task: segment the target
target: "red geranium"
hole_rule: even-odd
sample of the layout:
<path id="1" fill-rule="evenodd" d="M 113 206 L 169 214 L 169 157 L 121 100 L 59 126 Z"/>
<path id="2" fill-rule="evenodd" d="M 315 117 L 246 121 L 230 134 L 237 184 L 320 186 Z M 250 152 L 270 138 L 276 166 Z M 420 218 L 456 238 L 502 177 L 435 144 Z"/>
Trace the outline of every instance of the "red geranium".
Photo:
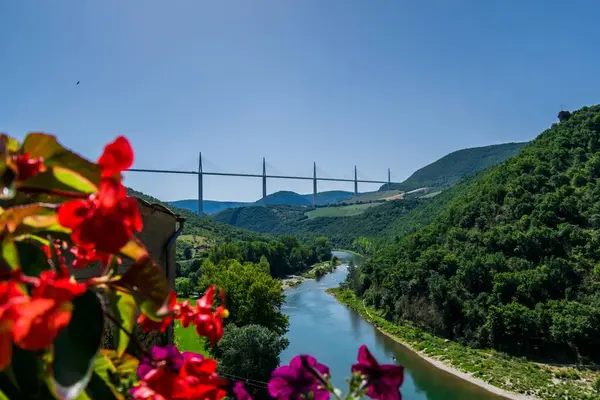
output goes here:
<path id="1" fill-rule="evenodd" d="M 115 178 L 120 181 L 120 177 L 115 176 L 128 169 L 132 166 L 134 159 L 134 155 L 133 150 L 129 142 L 125 137 L 120 136 L 114 141 L 106 146 L 103 153 L 98 160 L 97 163 L 102 170 L 102 178 Z"/>
<path id="2" fill-rule="evenodd" d="M 141 328 L 145 332 L 149 332 L 153 330 L 157 330 L 164 333 L 173 320 L 173 315 L 176 305 L 176 296 L 174 292 L 169 293 L 167 308 L 168 307 L 167 315 L 160 321 L 155 321 L 151 319 L 144 314 L 140 314 L 137 321 Z"/>
<path id="3" fill-rule="evenodd" d="M 12 353 L 12 331 L 14 324 L 17 319 L 16 306 L 28 302 L 29 299 L 14 280 L 8 281 L 0 282 L 0 371 L 10 364 Z"/>
<path id="4" fill-rule="evenodd" d="M 100 184 L 99 192 L 86 200 L 73 200 L 63 203 L 58 212 L 58 219 L 60 224 L 72 230 L 72 240 L 78 246 L 86 248 L 95 248 L 99 251 L 110 253 L 117 253 L 129 240 L 135 231 L 139 232 L 142 228 L 142 222 L 136 199 L 127 196 L 125 188 L 121 184 L 110 179 L 103 179 Z"/>
<path id="5" fill-rule="evenodd" d="M 22 181 L 34 176 L 41 172 L 45 169 L 42 158 L 31 158 L 29 154 L 25 153 L 14 157 L 14 160 L 17 166 L 17 180 Z"/>
<path id="6" fill-rule="evenodd" d="M 75 244 L 86 249 L 94 248 L 99 251 L 107 253 L 117 253 L 127 243 L 134 233 L 142 230 L 142 222 L 136 199 L 127 196 L 126 190 L 120 182 L 120 172 L 130 167 L 133 161 L 133 152 L 129 143 L 124 137 L 119 137 L 112 143 L 106 146 L 102 155 L 97 162 L 102 170 L 100 185 L 98 193 L 91 195 L 87 200 L 74 200 L 63 203 L 58 212 L 59 223 L 72 230 L 72 239 Z"/>
<path id="7" fill-rule="evenodd" d="M 20 304 L 14 311 L 17 315 L 12 331 L 12 336 L 15 343 L 20 347 L 27 350 L 40 350 L 49 346 L 58 334 L 70 321 L 73 307 L 71 300 L 85 292 L 87 286 L 82 283 L 78 283 L 68 277 L 59 277 L 55 271 L 49 270 L 41 272 L 38 284 L 34 286 L 30 301 Z"/>

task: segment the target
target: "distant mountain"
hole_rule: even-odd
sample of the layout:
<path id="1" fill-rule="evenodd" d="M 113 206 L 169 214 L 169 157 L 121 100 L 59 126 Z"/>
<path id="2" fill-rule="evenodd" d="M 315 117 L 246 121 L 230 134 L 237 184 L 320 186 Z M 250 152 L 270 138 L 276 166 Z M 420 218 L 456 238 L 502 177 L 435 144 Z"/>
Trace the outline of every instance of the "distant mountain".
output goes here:
<path id="1" fill-rule="evenodd" d="M 267 205 L 284 205 L 307 206 L 312 206 L 313 202 L 313 194 L 300 194 L 290 191 L 279 191 L 268 195 L 265 200 Z M 239 202 L 221 201 L 203 200 L 203 207 L 205 214 L 214 214 L 226 209 L 242 207 L 262 204 L 262 198 L 254 202 Z M 353 197 L 353 192 L 342 191 L 324 191 L 317 194 L 317 205 L 324 205 L 339 202 Z M 198 201 L 195 199 L 187 199 L 172 201 L 168 203 L 173 206 L 186 209 L 197 212 Z"/>
<path id="2" fill-rule="evenodd" d="M 424 187 L 445 189 L 454 185 L 464 178 L 475 174 L 480 171 L 499 164 L 518 153 L 527 143 L 510 143 L 463 149 L 450 153 L 434 162 L 416 171 L 407 179 L 403 182 L 398 184 L 391 184 L 390 190 L 408 191 Z M 381 187 L 380 190 L 389 190 L 387 184 Z"/>
<path id="3" fill-rule="evenodd" d="M 233 202 L 223 201 L 203 200 L 203 209 L 206 214 L 212 214 L 217 213 L 225 209 L 241 207 L 248 206 L 255 203 Z M 198 199 L 188 199 L 186 200 L 178 200 L 169 202 L 170 205 L 180 208 L 182 208 L 197 212 L 198 208 Z"/>

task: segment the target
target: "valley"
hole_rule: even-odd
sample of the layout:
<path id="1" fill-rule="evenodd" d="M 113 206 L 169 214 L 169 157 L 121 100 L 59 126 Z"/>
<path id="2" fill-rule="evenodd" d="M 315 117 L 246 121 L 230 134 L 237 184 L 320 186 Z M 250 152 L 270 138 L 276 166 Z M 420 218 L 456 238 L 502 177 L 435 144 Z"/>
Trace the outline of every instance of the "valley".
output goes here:
<path id="1" fill-rule="evenodd" d="M 533 398 L 558 399 L 569 393 L 575 399 L 593 399 L 600 380 L 594 364 L 599 360 L 600 308 L 597 295 L 600 282 L 595 266 L 600 257 L 596 244 L 598 186 L 600 150 L 600 125 L 600 105 L 575 112 L 570 120 L 555 124 L 513 156 L 493 167 L 482 169 L 438 190 L 425 191 L 424 195 L 383 201 L 371 194 L 362 194 L 363 202 L 351 203 L 349 199 L 315 209 L 306 206 L 290 204 L 257 205 L 225 209 L 209 217 L 190 216 L 190 227 L 177 245 L 181 267 L 188 270 L 194 259 L 213 260 L 216 254 L 269 265 L 277 259 L 269 246 L 293 237 L 297 246 L 319 239 L 328 241 L 326 248 L 350 249 L 366 256 L 359 267 L 352 267 L 336 297 L 386 333 L 408 344 L 426 356 L 452 366 L 488 384 Z M 280 277 L 298 270 L 288 268 L 270 274 Z M 399 195 L 395 191 L 381 191 L 381 198 Z M 290 258 L 294 251 L 288 250 L 283 253 Z"/>

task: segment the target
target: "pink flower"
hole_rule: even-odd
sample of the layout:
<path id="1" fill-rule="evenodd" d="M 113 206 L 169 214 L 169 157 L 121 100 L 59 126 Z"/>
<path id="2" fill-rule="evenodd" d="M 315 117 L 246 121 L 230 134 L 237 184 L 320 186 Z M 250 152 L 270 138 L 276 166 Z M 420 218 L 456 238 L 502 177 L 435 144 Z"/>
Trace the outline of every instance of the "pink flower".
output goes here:
<path id="1" fill-rule="evenodd" d="M 243 383 L 239 382 L 235 382 L 233 387 L 233 391 L 235 395 L 237 400 L 252 400 L 252 398 L 248 393 Z"/>
<path id="2" fill-rule="evenodd" d="M 312 391 L 314 400 L 325 400 L 329 399 L 330 394 L 328 390 L 316 376 L 303 365 L 302 358 L 311 367 L 325 377 L 329 375 L 329 368 L 326 366 L 317 362 L 315 358 L 309 355 L 300 355 L 293 358 L 288 366 L 283 366 L 274 371 L 268 384 L 269 394 L 274 398 L 281 400 L 301 400 L 307 397 Z"/>
<path id="3" fill-rule="evenodd" d="M 358 372 L 362 374 L 367 382 L 368 390 L 366 394 L 371 398 L 382 400 L 401 400 L 401 396 L 399 389 L 403 382 L 403 374 L 404 370 L 402 366 L 387 364 L 380 365 L 365 345 L 362 345 L 359 350 L 357 363 L 352 365 L 352 372 Z"/>

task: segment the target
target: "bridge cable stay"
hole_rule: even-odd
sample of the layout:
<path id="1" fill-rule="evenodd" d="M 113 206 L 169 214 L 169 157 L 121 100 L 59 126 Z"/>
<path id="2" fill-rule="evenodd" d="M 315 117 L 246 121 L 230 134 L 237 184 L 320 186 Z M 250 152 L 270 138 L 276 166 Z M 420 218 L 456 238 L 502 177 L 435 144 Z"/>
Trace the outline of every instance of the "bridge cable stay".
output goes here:
<path id="1" fill-rule="evenodd" d="M 279 170 L 274 166 L 268 162 L 266 160 L 267 175 L 276 175 L 283 176 L 287 174 L 285 174 Z"/>
<path id="2" fill-rule="evenodd" d="M 167 165 L 165 169 L 169 170 L 188 171 L 197 171 L 198 159 L 197 161 L 198 156 L 196 155 L 194 156 L 190 156 L 183 160 L 178 158 L 178 162 Z"/>
<path id="3" fill-rule="evenodd" d="M 317 162 L 317 168 L 316 166 L 317 173 L 317 177 L 332 178 L 331 175 L 330 175 L 319 167 L 319 165 Z"/>
<path id="4" fill-rule="evenodd" d="M 215 172 L 220 173 L 225 172 L 229 172 L 231 171 L 227 171 L 222 168 L 216 163 L 202 154 L 202 163 L 203 171 L 206 172 Z M 195 169 L 197 170 L 197 166 Z"/>

